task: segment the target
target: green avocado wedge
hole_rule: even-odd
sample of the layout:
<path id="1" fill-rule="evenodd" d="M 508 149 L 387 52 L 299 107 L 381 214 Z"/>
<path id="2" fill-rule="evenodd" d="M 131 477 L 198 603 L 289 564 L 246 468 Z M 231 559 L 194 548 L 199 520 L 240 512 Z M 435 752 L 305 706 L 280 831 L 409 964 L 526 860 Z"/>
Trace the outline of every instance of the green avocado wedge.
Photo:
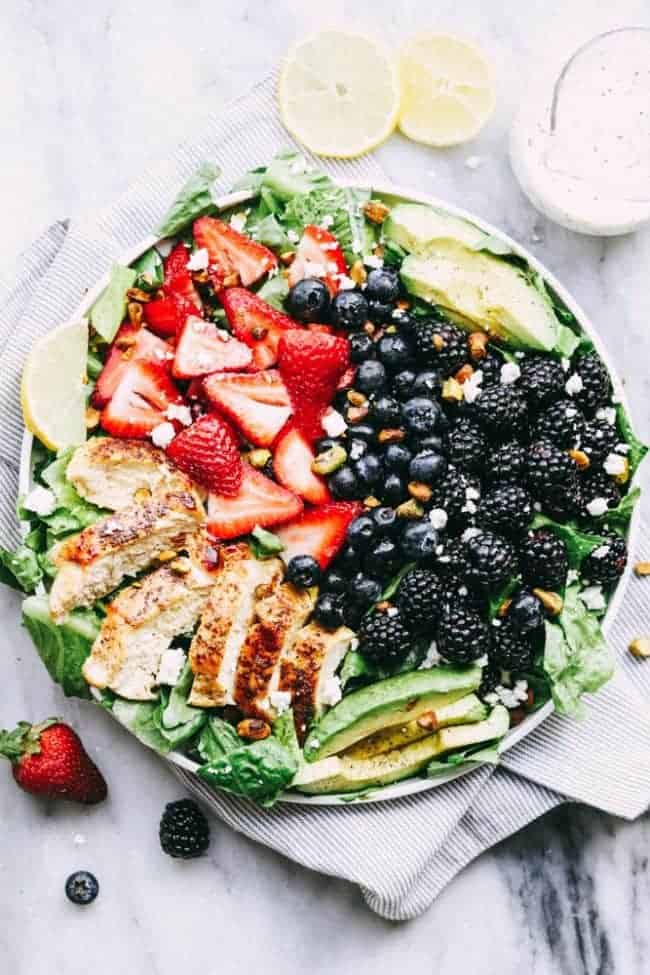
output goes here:
<path id="1" fill-rule="evenodd" d="M 464 668 L 440 667 L 407 673 L 381 681 L 361 689 L 347 696 L 324 716 L 311 731 L 304 746 L 304 755 L 308 763 L 340 752 L 377 731 L 413 720 L 426 712 L 439 710 L 476 690 L 481 682 L 481 668 L 476 665 Z"/>
<path id="2" fill-rule="evenodd" d="M 312 794 L 343 793 L 387 785 L 422 772 L 431 761 L 450 751 L 502 738 L 509 729 L 509 713 L 503 706 L 497 705 L 486 720 L 473 724 L 448 727 L 402 748 L 365 758 L 354 759 L 347 756 L 332 756 L 302 767 L 291 785 L 302 792 Z"/>
<path id="3" fill-rule="evenodd" d="M 403 203 L 393 207 L 382 228 L 384 237 L 396 243 L 407 252 L 425 255 L 433 253 L 447 242 L 457 242 L 473 250 L 478 250 L 486 236 L 484 232 L 470 222 L 435 209 L 427 205 Z"/>

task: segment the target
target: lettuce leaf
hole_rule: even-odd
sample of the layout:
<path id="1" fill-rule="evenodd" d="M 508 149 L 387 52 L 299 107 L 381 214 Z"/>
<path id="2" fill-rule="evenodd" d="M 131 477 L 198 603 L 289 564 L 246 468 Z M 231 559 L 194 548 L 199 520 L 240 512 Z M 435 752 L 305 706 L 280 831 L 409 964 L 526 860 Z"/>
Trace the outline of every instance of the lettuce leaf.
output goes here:
<path id="1" fill-rule="evenodd" d="M 56 495 L 57 507 L 51 515 L 43 517 L 39 520 L 47 526 L 49 534 L 55 538 L 87 527 L 108 513 L 83 499 L 71 483 L 66 480 L 66 470 L 75 449 L 74 447 L 64 451 L 41 472 L 41 481 Z"/>
<path id="2" fill-rule="evenodd" d="M 251 550 L 256 559 L 263 560 L 276 555 L 283 551 L 285 546 L 277 535 L 256 525 L 249 538 L 249 542 Z"/>
<path id="3" fill-rule="evenodd" d="M 159 706 L 159 701 L 143 702 L 130 701 L 120 698 L 115 698 L 111 710 L 116 719 L 141 741 L 146 746 L 164 754 L 172 750 L 173 746 L 162 734 L 159 725 L 159 717 L 157 713 Z"/>
<path id="4" fill-rule="evenodd" d="M 279 200 L 285 202 L 290 200 L 297 195 L 306 194 L 315 189 L 321 189 L 333 185 L 329 175 L 309 165 L 302 154 L 290 149 L 278 152 L 261 176 L 259 183 L 260 191 L 266 188 Z"/>
<path id="5" fill-rule="evenodd" d="M 363 203 L 370 197 L 370 191 L 331 185 L 302 195 L 294 196 L 288 203 L 283 214 L 283 223 L 289 228 L 300 234 L 307 224 L 321 224 L 325 218 L 332 218 L 328 229 L 336 238 L 344 252 L 348 264 L 352 263 L 362 255 L 371 253 L 376 241 L 376 228 L 366 220 L 361 208 Z"/>
<path id="6" fill-rule="evenodd" d="M 616 407 L 617 423 L 617 427 L 622 441 L 628 444 L 630 448 L 627 455 L 631 474 L 633 475 L 636 470 L 645 457 L 650 448 L 638 439 L 634 433 L 630 419 L 622 404 L 618 403 Z"/>
<path id="7" fill-rule="evenodd" d="M 209 162 L 203 162 L 183 186 L 167 213 L 154 232 L 160 237 L 174 236 L 192 221 L 200 216 L 215 211 L 214 199 L 212 189 L 221 172 L 220 168 Z"/>
<path id="8" fill-rule="evenodd" d="M 22 619 L 52 679 L 60 685 L 65 695 L 89 698 L 90 692 L 80 670 L 90 651 L 100 627 L 100 616 L 92 610 L 78 609 L 71 612 L 62 625 L 56 625 L 50 617 L 48 597 L 44 596 L 29 596 L 22 604 Z"/>
<path id="9" fill-rule="evenodd" d="M 135 270 L 116 263 L 112 266 L 109 282 L 107 286 L 95 302 L 90 311 L 90 322 L 97 333 L 107 342 L 112 341 L 124 318 L 127 304 L 126 291 L 134 285 L 137 275 Z"/>
<path id="10" fill-rule="evenodd" d="M 153 246 L 130 265 L 137 275 L 135 286 L 145 291 L 150 292 L 156 291 L 163 285 L 164 279 L 164 268 L 162 259 L 157 249 Z"/>
<path id="11" fill-rule="evenodd" d="M 208 763 L 224 757 L 231 752 L 240 748 L 242 744 L 242 740 L 238 735 L 234 727 L 223 719 L 217 716 L 212 716 L 204 728 L 198 742 L 198 751 L 204 762 Z"/>
<path id="12" fill-rule="evenodd" d="M 428 777 L 433 777 L 444 774 L 457 769 L 464 765 L 487 764 L 497 765 L 500 759 L 500 754 L 498 741 L 490 744 L 480 744 L 449 755 L 442 759 L 436 759 L 429 763 L 426 772 Z"/>
<path id="13" fill-rule="evenodd" d="M 257 292 L 258 296 L 275 308 L 284 312 L 284 301 L 288 294 L 289 288 L 287 279 L 278 275 L 267 279 Z"/>
<path id="14" fill-rule="evenodd" d="M 25 593 L 33 593 L 42 580 L 43 576 L 43 571 L 39 563 L 37 554 L 30 545 L 25 544 L 20 546 L 13 552 L 6 549 L 0 548 L 0 582 L 18 591 Z"/>
<path id="15" fill-rule="evenodd" d="M 201 731 L 207 720 L 208 716 L 206 710 L 193 707 L 187 702 L 194 676 L 188 659 L 177 683 L 169 692 L 165 688 L 161 693 L 161 706 L 158 711 L 160 719 L 159 728 L 162 735 L 175 747 L 188 741 Z"/>

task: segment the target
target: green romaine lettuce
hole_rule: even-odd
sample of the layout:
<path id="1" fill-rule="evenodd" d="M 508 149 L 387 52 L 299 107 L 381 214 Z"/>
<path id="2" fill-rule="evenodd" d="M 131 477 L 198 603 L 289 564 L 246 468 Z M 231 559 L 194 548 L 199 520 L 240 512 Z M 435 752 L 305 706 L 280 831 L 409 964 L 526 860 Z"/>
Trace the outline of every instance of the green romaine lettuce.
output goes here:
<path id="1" fill-rule="evenodd" d="M 194 676 L 188 659 L 177 683 L 169 692 L 165 689 L 161 692 L 160 723 L 161 734 L 176 747 L 194 737 L 204 727 L 208 717 L 206 710 L 193 707 L 187 702 Z"/>
<path id="2" fill-rule="evenodd" d="M 604 515 L 600 516 L 597 520 L 601 523 L 624 534 L 633 513 L 634 508 L 640 497 L 641 493 L 641 489 L 637 486 L 627 493 L 615 507 L 608 510 Z"/>
<path id="3" fill-rule="evenodd" d="M 33 593 L 43 578 L 43 572 L 39 563 L 37 554 L 30 545 L 25 544 L 18 547 L 14 552 L 4 549 L 0 549 L 0 581 L 11 588 L 24 593 Z"/>
<path id="4" fill-rule="evenodd" d="M 361 256 L 372 252 L 376 242 L 376 228 L 366 220 L 361 207 L 370 198 L 370 191 L 331 185 L 301 195 L 295 196 L 288 202 L 283 215 L 283 223 L 289 228 L 300 234 L 307 224 L 321 225 L 326 218 L 332 218 L 328 228 L 338 241 L 345 255 L 347 261 L 350 265 Z"/>
<path id="5" fill-rule="evenodd" d="M 30 596 L 23 602 L 22 611 L 23 623 L 36 646 L 40 656 L 53 680 L 60 684 L 65 695 L 86 698 L 90 696 L 88 687 L 82 675 L 81 668 L 90 651 L 100 627 L 100 618 L 93 610 L 79 609 L 72 611 L 62 625 L 55 625 L 50 616 L 47 596 Z"/>
<path id="6" fill-rule="evenodd" d="M 136 271 L 118 264 L 114 264 L 111 270 L 109 282 L 107 286 L 95 302 L 90 311 L 90 321 L 94 329 L 107 342 L 112 341 L 124 318 L 127 304 L 126 291 L 134 285 L 137 276 Z"/>
<path id="7" fill-rule="evenodd" d="M 163 285 L 164 279 L 164 268 L 162 259 L 157 249 L 153 246 L 130 265 L 137 275 L 135 283 L 135 286 L 145 291 L 150 292 L 156 291 Z"/>
<path id="8" fill-rule="evenodd" d="M 288 294 L 289 288 L 287 279 L 279 275 L 266 280 L 257 292 L 258 296 L 273 307 L 281 311 L 285 312 L 284 301 Z"/>
<path id="9" fill-rule="evenodd" d="M 631 474 L 633 474 L 648 453 L 649 447 L 640 441 L 636 436 L 634 432 L 628 415 L 622 404 L 619 403 L 616 408 L 617 420 L 617 427 L 622 441 L 628 444 L 630 448 L 627 455 Z"/>
<path id="10" fill-rule="evenodd" d="M 282 201 L 288 201 L 297 195 L 306 194 L 315 189 L 321 189 L 333 185 L 330 177 L 326 174 L 307 164 L 304 156 L 300 153 L 289 149 L 277 153 L 261 177 L 259 185 L 261 190 L 267 188 L 278 199 Z"/>
<path id="11" fill-rule="evenodd" d="M 489 764 L 498 765 L 500 758 L 500 753 L 498 741 L 487 745 L 480 744 L 449 755 L 442 759 L 434 759 L 427 767 L 427 777 L 435 777 L 456 770 L 464 765 Z"/>
<path id="12" fill-rule="evenodd" d="M 204 762 L 208 763 L 224 757 L 242 746 L 242 740 L 238 735 L 234 727 L 218 716 L 212 716 L 203 730 L 198 742 L 198 751 Z"/>
<path id="13" fill-rule="evenodd" d="M 262 560 L 275 556 L 284 550 L 284 545 L 278 536 L 258 526 L 256 526 L 251 533 L 249 540 L 250 547 L 255 558 Z"/>
<path id="14" fill-rule="evenodd" d="M 221 172 L 220 168 L 209 162 L 203 162 L 184 185 L 155 232 L 160 237 L 174 236 L 193 220 L 201 216 L 215 211 L 214 199 L 212 189 Z"/>

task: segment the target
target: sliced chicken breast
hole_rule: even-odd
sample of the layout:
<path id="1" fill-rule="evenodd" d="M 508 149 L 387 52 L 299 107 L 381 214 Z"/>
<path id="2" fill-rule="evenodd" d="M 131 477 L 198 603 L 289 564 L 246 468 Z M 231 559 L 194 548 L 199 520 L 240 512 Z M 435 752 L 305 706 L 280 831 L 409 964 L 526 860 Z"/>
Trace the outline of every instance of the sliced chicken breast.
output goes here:
<path id="1" fill-rule="evenodd" d="M 170 550 L 176 552 L 186 546 L 189 537 L 196 532 L 206 518 L 201 502 L 194 492 L 184 491 L 162 495 L 140 504 L 136 504 L 100 519 L 77 535 L 65 540 L 55 552 L 54 561 L 58 569 L 50 594 L 50 608 L 53 619 L 59 623 L 73 607 L 90 605 L 116 588 L 125 576 L 133 576 L 147 567 L 161 554 Z"/>
<path id="2" fill-rule="evenodd" d="M 188 478 L 169 461 L 163 451 L 144 441 L 101 437 L 93 437 L 76 449 L 67 467 L 66 476 L 83 498 L 99 507 L 115 510 L 121 509 L 163 492 L 192 490 Z"/>
<path id="3" fill-rule="evenodd" d="M 195 676 L 188 703 L 200 707 L 210 707 L 234 704 L 235 678 L 239 655 L 254 617 L 257 600 L 265 595 L 274 584 L 282 579 L 284 567 L 278 559 L 260 560 L 253 558 L 246 544 L 223 546 L 220 551 L 221 567 L 190 648 L 190 663 Z"/>

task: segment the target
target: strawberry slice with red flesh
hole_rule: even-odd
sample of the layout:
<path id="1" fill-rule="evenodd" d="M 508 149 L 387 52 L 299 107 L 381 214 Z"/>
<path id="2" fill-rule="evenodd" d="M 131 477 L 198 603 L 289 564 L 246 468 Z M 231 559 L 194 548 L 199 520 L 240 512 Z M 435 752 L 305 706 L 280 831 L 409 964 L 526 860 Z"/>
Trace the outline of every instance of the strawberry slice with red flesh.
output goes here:
<path id="1" fill-rule="evenodd" d="M 157 425 L 166 421 L 166 410 L 171 404 L 184 405 L 184 399 L 174 384 L 166 368 L 156 363 L 147 361 L 137 361 L 129 364 L 114 392 L 112 398 L 101 414 L 100 423 L 104 430 L 114 436 L 125 438 L 145 438 Z"/>
<path id="2" fill-rule="evenodd" d="M 216 539 L 231 539 L 249 533 L 257 526 L 268 528 L 289 521 L 297 516 L 302 509 L 302 503 L 300 499 L 244 462 L 242 482 L 238 494 L 233 497 L 226 497 L 220 494 L 211 493 L 208 498 L 208 530 Z"/>
<path id="3" fill-rule="evenodd" d="M 168 457 L 193 480 L 210 490 L 229 497 L 235 497 L 240 489 L 243 477 L 243 463 L 239 452 L 237 436 L 230 425 L 223 419 L 215 414 L 201 416 L 190 426 L 182 430 L 168 446 L 166 452 Z"/>
<path id="4" fill-rule="evenodd" d="M 232 330 L 236 337 L 247 344 L 253 351 L 253 362 L 257 368 L 263 370 L 276 364 L 278 345 L 282 336 L 292 330 L 301 330 L 299 325 L 288 316 L 277 310 L 252 293 L 242 288 L 232 288 L 225 289 L 219 296 Z"/>
<path id="5" fill-rule="evenodd" d="M 228 224 L 216 218 L 206 216 L 195 220 L 193 227 L 194 239 L 198 246 L 207 250 L 209 257 L 209 271 L 214 270 L 223 277 L 235 269 L 243 286 L 248 287 L 269 271 L 278 265 L 277 257 L 268 248 L 236 230 Z"/>
<path id="6" fill-rule="evenodd" d="M 334 398 L 341 379 L 349 366 L 349 341 L 345 338 L 324 333 L 293 330 L 285 334 L 281 339 L 278 350 L 279 370 L 287 388 L 294 410 L 295 421 L 307 438 L 312 441 L 322 436 L 322 417 Z"/>
<path id="7" fill-rule="evenodd" d="M 260 403 L 282 406 L 290 406 L 289 394 L 278 371 L 273 369 L 250 373 L 214 373 L 209 378 L 209 385 L 222 384 Z"/>
<path id="8" fill-rule="evenodd" d="M 299 429 L 293 424 L 289 424 L 281 433 L 274 447 L 273 456 L 273 470 L 279 483 L 313 505 L 322 505 L 332 500 L 324 479 L 312 471 L 311 465 L 315 457 L 314 451 Z"/>
<path id="9" fill-rule="evenodd" d="M 102 371 L 99 376 L 92 397 L 93 406 L 100 409 L 108 403 L 125 372 L 134 361 L 153 361 L 167 368 L 174 353 L 167 343 L 147 329 L 126 321 L 120 328 L 111 346 Z"/>
<path id="10" fill-rule="evenodd" d="M 143 318 L 149 329 L 160 337 L 167 338 L 175 336 L 187 317 L 187 312 L 182 309 L 174 298 L 168 297 L 151 300 L 143 304 Z"/>
<path id="11" fill-rule="evenodd" d="M 283 557 L 287 562 L 296 555 L 311 555 L 319 564 L 324 571 L 331 563 L 345 543 L 348 527 L 364 508 L 359 502 L 333 502 L 322 506 L 305 510 L 296 519 L 277 530 L 277 534 L 284 545 Z"/>
<path id="12" fill-rule="evenodd" d="M 165 260 L 164 265 L 164 283 L 163 288 L 165 295 L 172 297 L 176 302 L 180 309 L 187 314 L 193 311 L 200 311 L 202 303 L 187 266 L 189 259 L 189 252 L 183 243 L 178 243 L 172 250 Z"/>
<path id="13" fill-rule="evenodd" d="M 250 348 L 223 329 L 194 315 L 189 315 L 179 332 L 172 372 L 176 378 L 189 379 L 217 371 L 242 369 L 248 367 L 252 361 L 252 352 Z"/>
<path id="14" fill-rule="evenodd" d="M 339 275 L 347 275 L 347 266 L 344 254 L 336 238 L 328 231 L 316 225 L 308 225 L 304 229 L 295 257 L 290 267 L 288 281 L 291 288 L 303 278 L 316 277 L 322 279 L 333 297 L 340 288 Z"/>
<path id="15" fill-rule="evenodd" d="M 220 381 L 220 377 L 209 376 L 204 382 L 204 391 L 206 396 L 217 409 L 230 419 L 248 441 L 256 446 L 265 447 L 271 446 L 291 415 L 291 407 L 262 402 L 252 398 L 245 392 L 239 391 L 236 386 Z"/>

